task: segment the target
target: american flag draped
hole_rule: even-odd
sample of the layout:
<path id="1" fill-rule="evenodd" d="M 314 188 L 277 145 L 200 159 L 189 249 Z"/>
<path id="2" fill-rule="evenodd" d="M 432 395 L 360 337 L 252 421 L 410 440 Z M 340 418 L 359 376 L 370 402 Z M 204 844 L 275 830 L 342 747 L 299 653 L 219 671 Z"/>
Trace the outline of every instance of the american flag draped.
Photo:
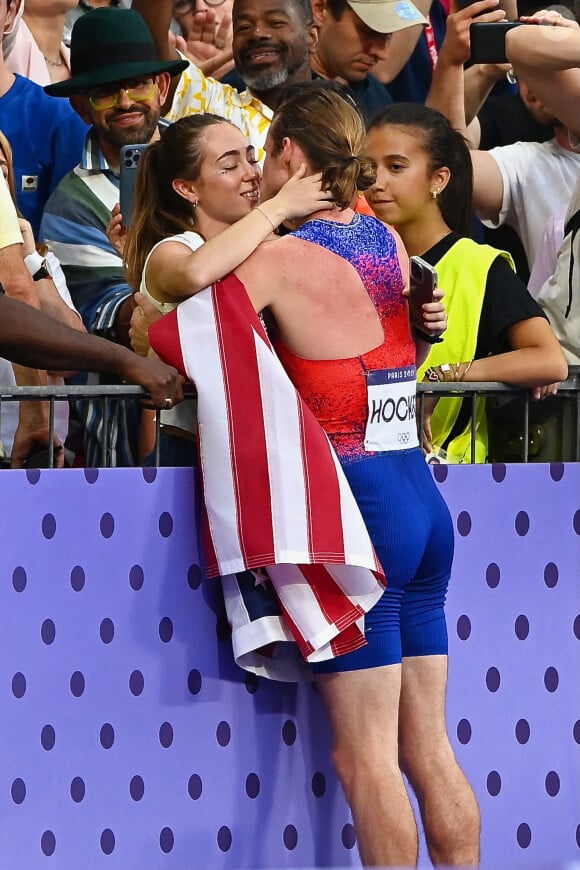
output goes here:
<path id="1" fill-rule="evenodd" d="M 280 679 L 296 679 L 296 669 L 288 664 L 288 656 L 266 645 L 294 640 L 304 660 L 320 661 L 358 648 L 364 644 L 362 616 L 379 600 L 386 583 L 363 521 L 336 456 L 322 428 L 297 393 L 276 356 L 242 283 L 233 274 L 180 304 L 177 309 L 152 325 L 149 333 L 152 346 L 162 359 L 172 364 L 195 384 L 198 394 L 198 418 L 201 468 L 205 508 L 204 543 L 207 576 L 221 576 L 236 659 L 242 667 Z"/>

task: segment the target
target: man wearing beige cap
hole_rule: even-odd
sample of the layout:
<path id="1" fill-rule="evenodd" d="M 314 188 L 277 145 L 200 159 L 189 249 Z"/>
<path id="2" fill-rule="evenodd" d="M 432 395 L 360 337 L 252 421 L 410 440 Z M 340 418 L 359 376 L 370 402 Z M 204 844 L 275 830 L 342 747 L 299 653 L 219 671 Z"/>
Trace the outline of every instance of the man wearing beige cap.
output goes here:
<path id="1" fill-rule="evenodd" d="M 319 28 L 319 40 L 311 61 L 313 71 L 322 77 L 347 82 L 363 114 L 369 117 L 392 100 L 384 86 L 375 79 L 371 71 L 379 61 L 387 61 L 393 77 L 398 73 L 411 54 L 424 26 L 428 24 L 428 19 L 421 13 L 428 10 L 431 0 L 416 0 L 417 5 L 407 0 L 312 0 L 314 19 Z"/>

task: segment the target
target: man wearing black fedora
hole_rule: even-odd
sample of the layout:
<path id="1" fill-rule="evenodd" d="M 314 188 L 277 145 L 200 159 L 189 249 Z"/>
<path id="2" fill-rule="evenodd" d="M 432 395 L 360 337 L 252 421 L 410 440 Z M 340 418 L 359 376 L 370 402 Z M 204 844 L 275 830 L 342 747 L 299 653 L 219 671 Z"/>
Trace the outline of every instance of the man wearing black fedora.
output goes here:
<path id="1" fill-rule="evenodd" d="M 169 87 L 171 76 L 179 74 L 188 64 L 184 61 L 158 61 L 150 32 L 141 16 L 132 10 L 104 7 L 87 13 L 74 24 L 71 42 L 71 79 L 45 86 L 46 93 L 56 97 L 67 97 L 77 113 L 90 127 L 79 164 L 61 182 L 47 203 L 41 226 L 41 235 L 60 259 L 73 300 L 88 330 L 129 347 L 128 326 L 133 307 L 132 290 L 125 281 L 122 260 L 110 245 L 106 232 L 112 209 L 119 200 L 119 169 L 121 148 L 125 145 L 150 142 L 159 135 L 161 108 Z M 123 466 L 136 464 L 137 409 L 115 402 L 110 410 L 108 428 L 109 464 Z M 102 463 L 101 404 L 85 403 L 81 411 L 87 434 L 85 445 L 87 465 Z"/>

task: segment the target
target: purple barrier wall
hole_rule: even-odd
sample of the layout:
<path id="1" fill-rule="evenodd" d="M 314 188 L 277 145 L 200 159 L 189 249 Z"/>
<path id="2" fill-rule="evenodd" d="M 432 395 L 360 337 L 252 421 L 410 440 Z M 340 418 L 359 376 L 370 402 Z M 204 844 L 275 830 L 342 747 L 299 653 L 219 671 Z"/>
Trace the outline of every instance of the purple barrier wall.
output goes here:
<path id="1" fill-rule="evenodd" d="M 2 472 L 3 509 L 0 597 L 2 628 L 0 746 L 0 866 L 11 870 L 120 868 L 128 870 L 358 866 L 353 829 L 328 759 L 328 733 L 318 698 L 311 687 L 275 684 L 243 674 L 232 663 L 216 585 L 202 583 L 195 538 L 195 504 L 192 472 L 185 469 Z M 580 831 L 580 465 L 441 467 L 434 470 L 457 528 L 456 560 L 448 607 L 450 635 L 449 727 L 459 756 L 477 791 L 483 816 L 483 867 L 496 868 L 553 866 L 578 858 Z"/>

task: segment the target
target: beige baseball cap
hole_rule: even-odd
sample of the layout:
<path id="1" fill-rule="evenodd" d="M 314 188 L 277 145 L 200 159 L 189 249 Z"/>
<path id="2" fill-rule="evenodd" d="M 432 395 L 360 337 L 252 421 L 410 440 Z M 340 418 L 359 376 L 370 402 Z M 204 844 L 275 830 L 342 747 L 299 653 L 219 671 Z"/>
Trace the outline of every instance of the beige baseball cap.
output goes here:
<path id="1" fill-rule="evenodd" d="M 348 4 L 353 11 L 368 27 L 377 32 L 386 34 L 395 32 L 417 24 L 428 25 L 428 20 L 419 11 L 410 0 L 347 0 Z"/>

